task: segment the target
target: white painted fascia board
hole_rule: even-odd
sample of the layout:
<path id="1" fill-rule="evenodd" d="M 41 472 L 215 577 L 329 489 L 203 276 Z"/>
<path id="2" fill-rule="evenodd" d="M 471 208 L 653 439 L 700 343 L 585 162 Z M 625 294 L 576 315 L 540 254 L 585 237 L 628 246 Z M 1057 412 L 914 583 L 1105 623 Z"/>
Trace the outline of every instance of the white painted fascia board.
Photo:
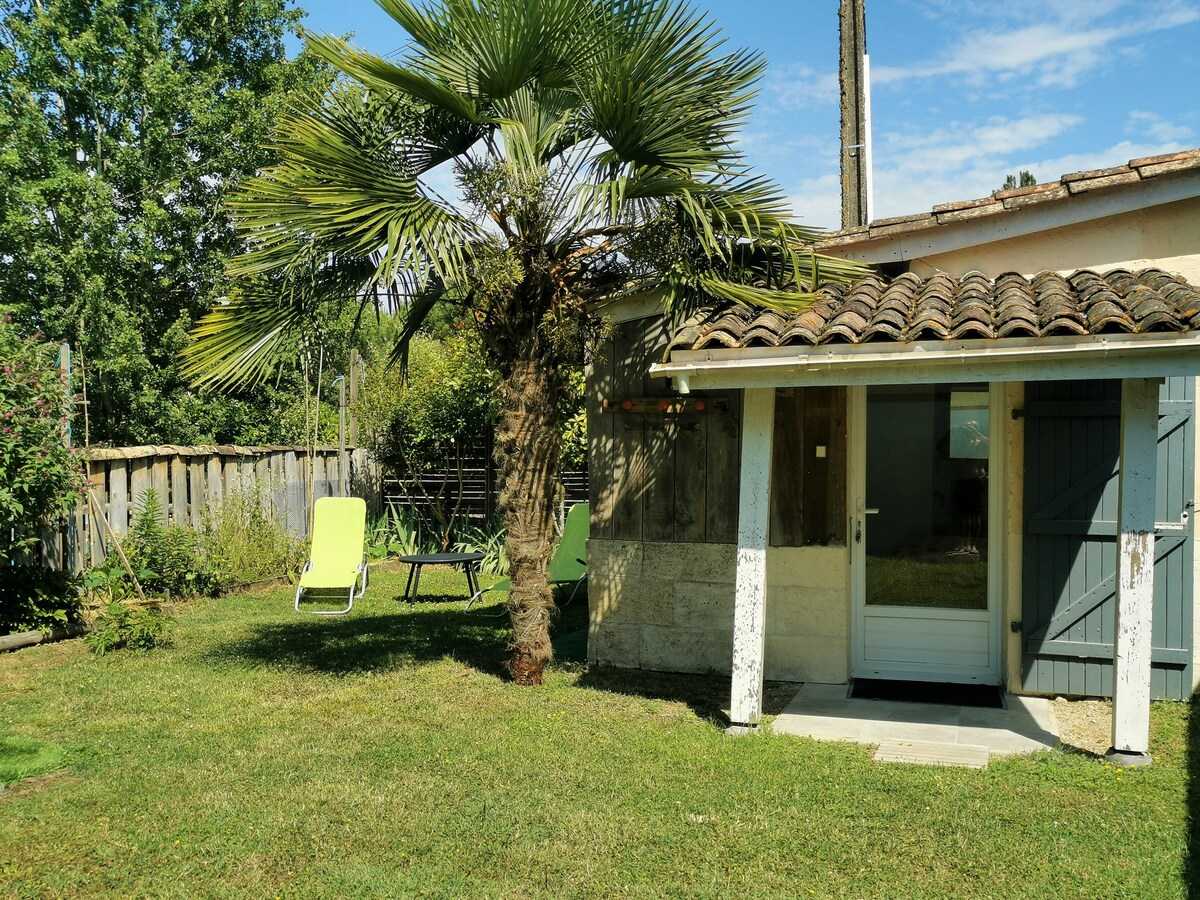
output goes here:
<path id="1" fill-rule="evenodd" d="M 951 381 L 991 382 L 1115 378 L 1147 378 L 1200 375 L 1200 332 L 1157 336 L 1119 335 L 1081 337 L 1005 339 L 1001 341 L 919 342 L 891 345 L 880 344 L 767 347 L 672 352 L 669 362 L 651 365 L 651 376 L 673 378 L 681 394 L 694 390 L 778 386 L 901 384 L 937 383 Z"/>
<path id="2" fill-rule="evenodd" d="M 864 237 L 861 242 L 819 248 L 822 253 L 854 261 L 869 263 L 904 262 L 1132 212 L 1200 196 L 1200 175 L 1194 170 L 1176 176 L 1164 175 L 1142 182 L 1074 194 L 1060 200 L 1044 202 L 1017 209 L 1000 211 L 979 217 L 875 237 Z"/>

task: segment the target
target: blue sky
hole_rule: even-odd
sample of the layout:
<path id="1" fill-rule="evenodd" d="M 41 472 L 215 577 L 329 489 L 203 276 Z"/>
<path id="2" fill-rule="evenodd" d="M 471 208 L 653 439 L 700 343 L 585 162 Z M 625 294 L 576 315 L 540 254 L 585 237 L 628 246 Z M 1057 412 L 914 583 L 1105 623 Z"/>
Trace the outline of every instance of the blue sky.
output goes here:
<path id="1" fill-rule="evenodd" d="M 873 77 L 875 218 L 925 211 L 937 203 L 985 196 L 1001 185 L 1006 174 L 1027 168 L 1042 182 L 1072 171 L 1118 165 L 1132 158 L 1200 146 L 1200 0 L 867 0 L 867 39 Z M 733 45 L 760 49 L 770 62 L 754 113 L 742 137 L 750 162 L 784 186 L 802 223 L 833 228 L 838 226 L 837 0 L 700 0 L 695 5 L 713 16 Z M 299 0 L 312 30 L 355 34 L 354 43 L 385 56 L 401 52 L 407 35 L 370 0 Z"/>

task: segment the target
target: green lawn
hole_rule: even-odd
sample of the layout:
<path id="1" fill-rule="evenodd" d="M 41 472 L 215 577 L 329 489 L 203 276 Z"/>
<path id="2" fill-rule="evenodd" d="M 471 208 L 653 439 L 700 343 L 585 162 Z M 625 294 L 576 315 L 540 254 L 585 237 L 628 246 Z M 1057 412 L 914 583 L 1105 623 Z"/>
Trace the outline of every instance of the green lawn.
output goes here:
<path id="1" fill-rule="evenodd" d="M 0 896 L 501 897 L 1183 897 L 1188 793 L 1187 705 L 1154 706 L 1154 767 L 1122 773 L 1082 754 L 1055 752 L 996 762 L 983 771 L 875 765 L 867 748 L 784 737 L 726 738 L 713 708 L 727 689 L 726 680 L 588 670 L 577 662 L 554 668 L 544 689 L 519 689 L 498 677 L 505 646 L 504 619 L 465 617 L 461 599 L 419 603 L 412 613 L 394 601 L 404 577 L 380 575 L 350 617 L 325 619 L 293 613 L 290 590 L 196 603 L 180 611 L 172 649 L 94 657 L 76 640 L 0 656 L 0 734 L 51 742 L 64 749 L 66 768 L 0 792 Z M 461 577 L 429 572 L 422 593 L 458 595 Z M 568 610 L 563 633 L 582 623 L 582 611 Z"/>

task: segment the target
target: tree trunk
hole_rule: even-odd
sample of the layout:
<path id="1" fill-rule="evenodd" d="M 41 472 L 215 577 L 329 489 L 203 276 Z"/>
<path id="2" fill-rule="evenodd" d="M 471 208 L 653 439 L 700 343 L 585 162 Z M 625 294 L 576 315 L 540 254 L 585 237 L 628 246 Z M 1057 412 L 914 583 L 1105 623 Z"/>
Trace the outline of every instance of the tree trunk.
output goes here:
<path id="1" fill-rule="evenodd" d="M 554 536 L 555 513 L 559 503 L 560 438 L 557 405 L 561 379 L 537 357 L 518 360 L 501 382 L 501 410 L 496 449 L 500 480 L 500 498 L 507 535 L 506 545 L 511 577 L 508 608 L 513 631 L 508 669 L 516 683 L 526 685 L 541 685 L 544 666 L 553 658 L 548 628 L 555 603 L 546 575 Z"/>

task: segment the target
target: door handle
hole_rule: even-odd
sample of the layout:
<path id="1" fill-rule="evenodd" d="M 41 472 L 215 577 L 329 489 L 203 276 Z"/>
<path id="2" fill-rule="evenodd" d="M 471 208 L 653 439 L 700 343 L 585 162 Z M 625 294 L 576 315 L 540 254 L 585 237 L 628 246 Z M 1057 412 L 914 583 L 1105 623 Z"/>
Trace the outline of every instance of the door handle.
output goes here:
<path id="1" fill-rule="evenodd" d="M 859 511 L 860 516 L 855 518 L 855 543 L 861 543 L 862 539 L 862 520 L 861 516 L 866 515 L 876 515 L 881 511 L 877 508 L 870 508 L 860 507 Z"/>

